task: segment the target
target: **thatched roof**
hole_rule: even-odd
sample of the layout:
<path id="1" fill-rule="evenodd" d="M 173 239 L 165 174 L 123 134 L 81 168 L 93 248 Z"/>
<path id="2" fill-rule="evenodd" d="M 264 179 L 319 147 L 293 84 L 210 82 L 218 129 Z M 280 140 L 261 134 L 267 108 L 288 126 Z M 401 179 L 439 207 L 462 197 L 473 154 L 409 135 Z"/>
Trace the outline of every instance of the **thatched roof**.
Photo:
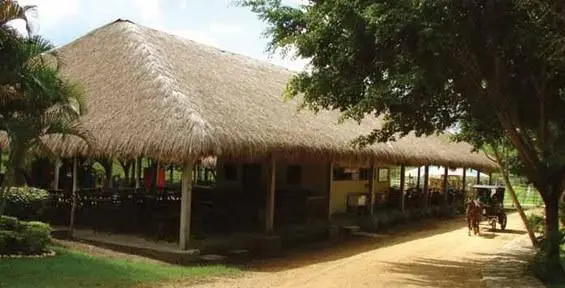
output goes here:
<path id="1" fill-rule="evenodd" d="M 297 111 L 297 102 L 283 102 L 282 93 L 293 72 L 270 64 L 203 45 L 127 21 L 118 20 L 93 31 L 58 50 L 63 60 L 63 74 L 83 86 L 87 94 L 89 113 L 81 120 L 96 140 L 93 152 L 99 154 L 105 153 L 123 157 L 147 156 L 167 162 L 179 162 L 186 158 L 216 155 L 239 158 L 273 155 L 277 157 L 301 157 L 367 160 L 372 158 L 382 162 L 416 165 L 432 164 L 490 169 L 495 167 L 485 156 L 470 152 L 471 146 L 465 143 L 451 143 L 441 137 L 420 137 L 408 136 L 396 142 L 376 144 L 360 152 L 349 145 L 352 140 L 380 126 L 378 119 L 367 119 L 360 125 L 353 121 L 338 124 L 338 112 L 322 111 L 316 115 L 309 111 Z M 86 145 L 80 141 L 67 139 L 66 141 L 49 141 L 49 145 L 63 156 L 86 152 Z"/>

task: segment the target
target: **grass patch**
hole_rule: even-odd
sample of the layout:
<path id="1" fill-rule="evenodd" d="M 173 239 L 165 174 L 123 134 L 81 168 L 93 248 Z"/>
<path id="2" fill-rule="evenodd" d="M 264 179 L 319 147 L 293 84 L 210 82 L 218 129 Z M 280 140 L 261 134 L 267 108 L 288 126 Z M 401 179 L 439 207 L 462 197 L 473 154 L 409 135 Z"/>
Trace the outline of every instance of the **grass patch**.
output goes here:
<path id="1" fill-rule="evenodd" d="M 53 257 L 30 259 L 0 259 L 0 287 L 21 288 L 41 287 L 45 288 L 66 287 L 133 287 L 143 284 L 147 284 L 165 281 L 201 279 L 211 276 L 217 276 L 236 275 L 239 270 L 221 265 L 211 266 L 201 266 L 187 267 L 105 258 L 93 257 L 82 253 L 61 248 L 55 248 L 58 255 Z"/>

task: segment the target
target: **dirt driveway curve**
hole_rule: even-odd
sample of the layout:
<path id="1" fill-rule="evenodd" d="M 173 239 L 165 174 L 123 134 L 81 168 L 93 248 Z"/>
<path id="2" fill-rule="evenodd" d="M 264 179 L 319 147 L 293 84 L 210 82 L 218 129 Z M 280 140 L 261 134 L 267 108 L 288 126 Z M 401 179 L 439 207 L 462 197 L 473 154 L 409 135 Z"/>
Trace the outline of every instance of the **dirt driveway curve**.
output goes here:
<path id="1" fill-rule="evenodd" d="M 235 279 L 224 279 L 195 286 L 200 288 L 209 287 L 262 287 L 323 287 L 328 288 L 341 287 L 483 287 L 481 280 L 481 268 L 492 255 L 508 242 L 526 232 L 517 213 L 509 214 L 507 231 L 489 232 L 486 226 L 481 226 L 482 236 L 468 236 L 466 225 L 463 218 L 443 221 L 427 221 L 416 228 L 405 227 L 391 233 L 392 236 L 359 239 L 337 247 L 307 251 L 297 251 L 286 257 L 261 263 L 257 263 L 250 267 L 243 277 Z"/>

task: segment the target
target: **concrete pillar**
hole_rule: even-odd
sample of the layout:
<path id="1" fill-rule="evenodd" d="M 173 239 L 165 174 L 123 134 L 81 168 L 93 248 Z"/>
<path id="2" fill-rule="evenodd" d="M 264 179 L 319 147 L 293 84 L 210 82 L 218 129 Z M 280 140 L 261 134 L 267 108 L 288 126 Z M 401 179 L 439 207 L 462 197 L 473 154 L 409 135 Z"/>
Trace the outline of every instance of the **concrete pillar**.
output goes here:
<path id="1" fill-rule="evenodd" d="M 330 161 L 329 165 L 328 166 L 329 170 L 328 186 L 327 192 L 328 190 L 328 220 L 332 221 L 331 220 L 333 211 L 332 206 L 333 182 L 333 174 L 334 166 L 333 161 Z"/>
<path id="2" fill-rule="evenodd" d="M 465 195 L 466 189 L 466 174 L 467 168 L 463 168 L 462 181 L 462 187 L 463 185 L 462 190 L 464 195 Z"/>
<path id="3" fill-rule="evenodd" d="M 420 189 L 420 183 L 421 173 L 421 169 L 422 168 L 418 167 L 417 174 L 417 189 Z"/>
<path id="4" fill-rule="evenodd" d="M 77 176 L 78 164 L 77 157 L 73 158 L 72 177 L 71 204 L 71 214 L 70 216 L 69 231 L 72 238 L 75 223 L 75 219 L 76 205 L 77 199 L 78 181 Z"/>
<path id="5" fill-rule="evenodd" d="M 371 163 L 369 175 L 369 185 L 370 201 L 369 206 L 370 204 L 369 211 L 370 215 L 374 215 L 375 197 L 374 185 L 375 173 L 376 168 L 375 170 L 374 160 L 371 160 Z"/>
<path id="6" fill-rule="evenodd" d="M 444 167 L 444 176 L 442 188 L 443 188 L 444 196 L 444 200 L 446 204 L 448 200 L 448 166 Z"/>
<path id="7" fill-rule="evenodd" d="M 181 188 L 182 192 L 180 218 L 179 246 L 181 250 L 186 250 L 189 248 L 190 238 L 191 217 L 192 193 L 192 177 L 194 164 L 194 160 L 189 160 L 184 163 L 182 174 L 182 181 Z"/>
<path id="8" fill-rule="evenodd" d="M 401 200 L 400 207 L 402 212 L 406 211 L 405 210 L 405 199 L 404 195 L 405 189 L 405 165 L 403 164 L 401 165 L 400 174 L 400 190 Z"/>
<path id="9" fill-rule="evenodd" d="M 266 201 L 265 218 L 265 229 L 267 233 L 272 234 L 274 229 L 274 223 L 275 201 L 276 175 L 276 162 L 273 156 L 269 159 L 268 176 L 268 185 Z"/>
<path id="10" fill-rule="evenodd" d="M 428 208 L 429 203 L 429 165 L 426 165 L 424 169 L 424 185 L 423 189 L 424 195 L 424 207 L 427 208 Z"/>
<path id="11" fill-rule="evenodd" d="M 54 190 L 58 190 L 59 188 L 60 170 L 61 165 L 62 167 L 62 163 L 60 159 L 60 158 L 57 157 L 55 160 L 54 165 L 54 177 L 52 185 L 52 189 Z"/>
<path id="12" fill-rule="evenodd" d="M 142 157 L 138 157 L 136 161 L 135 170 L 136 176 L 134 177 L 135 179 L 135 187 L 136 189 L 140 188 L 141 177 L 142 173 Z"/>

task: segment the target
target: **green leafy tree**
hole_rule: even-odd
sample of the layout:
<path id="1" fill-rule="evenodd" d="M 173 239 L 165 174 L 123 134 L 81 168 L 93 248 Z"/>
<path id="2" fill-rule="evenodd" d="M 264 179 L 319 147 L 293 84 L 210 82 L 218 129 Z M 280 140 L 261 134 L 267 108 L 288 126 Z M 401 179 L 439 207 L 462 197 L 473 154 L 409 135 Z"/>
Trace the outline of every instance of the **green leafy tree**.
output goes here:
<path id="1" fill-rule="evenodd" d="M 17 3 L 17 1 L 7 0 L 0 0 L 0 29 L 10 29 L 7 25 L 9 22 L 20 19 L 26 21 L 26 26 L 27 32 L 31 34 L 33 30 L 32 19 L 28 16 L 30 13 L 35 11 L 37 7 L 34 5 L 30 5 L 22 6 Z"/>
<path id="2" fill-rule="evenodd" d="M 413 132 L 417 135 L 430 134 L 442 131 L 459 123 L 476 123 L 483 128 L 495 123 L 516 149 L 523 164 L 523 172 L 541 194 L 545 203 L 548 246 L 546 268 L 555 279 L 562 279 L 564 274 L 559 259 L 558 202 L 564 188 L 565 172 L 565 56 L 565 2 L 541 0 L 422 1 L 418 0 L 337 0 L 312 1 L 299 7 L 285 5 L 279 0 L 251 0 L 241 2 L 268 23 L 267 34 L 270 40 L 270 49 L 294 49 L 299 57 L 310 59 L 308 70 L 294 76 L 287 85 L 286 97 L 300 97 L 306 107 L 314 109 L 338 109 L 347 117 L 359 120 L 369 115 L 382 117 L 386 123 L 382 128 L 360 138 L 357 144 L 361 145 L 377 141 L 393 140 Z"/>
<path id="3" fill-rule="evenodd" d="M 62 79 L 57 64 L 56 54 L 50 53 L 54 47 L 39 36 L 25 38 L 17 37 L 9 31 L 0 29 L 0 100 L 0 131 L 6 131 L 9 142 L 9 153 L 7 169 L 3 184 L 2 194 L 11 186 L 24 184 L 20 177 L 26 169 L 26 161 L 30 156 L 32 151 L 49 153 L 43 142 L 46 136 L 76 135 L 84 139 L 91 139 L 78 123 L 78 118 L 85 113 L 85 106 L 82 92 L 77 86 Z M 0 214 L 3 212 L 0 205 Z"/>

